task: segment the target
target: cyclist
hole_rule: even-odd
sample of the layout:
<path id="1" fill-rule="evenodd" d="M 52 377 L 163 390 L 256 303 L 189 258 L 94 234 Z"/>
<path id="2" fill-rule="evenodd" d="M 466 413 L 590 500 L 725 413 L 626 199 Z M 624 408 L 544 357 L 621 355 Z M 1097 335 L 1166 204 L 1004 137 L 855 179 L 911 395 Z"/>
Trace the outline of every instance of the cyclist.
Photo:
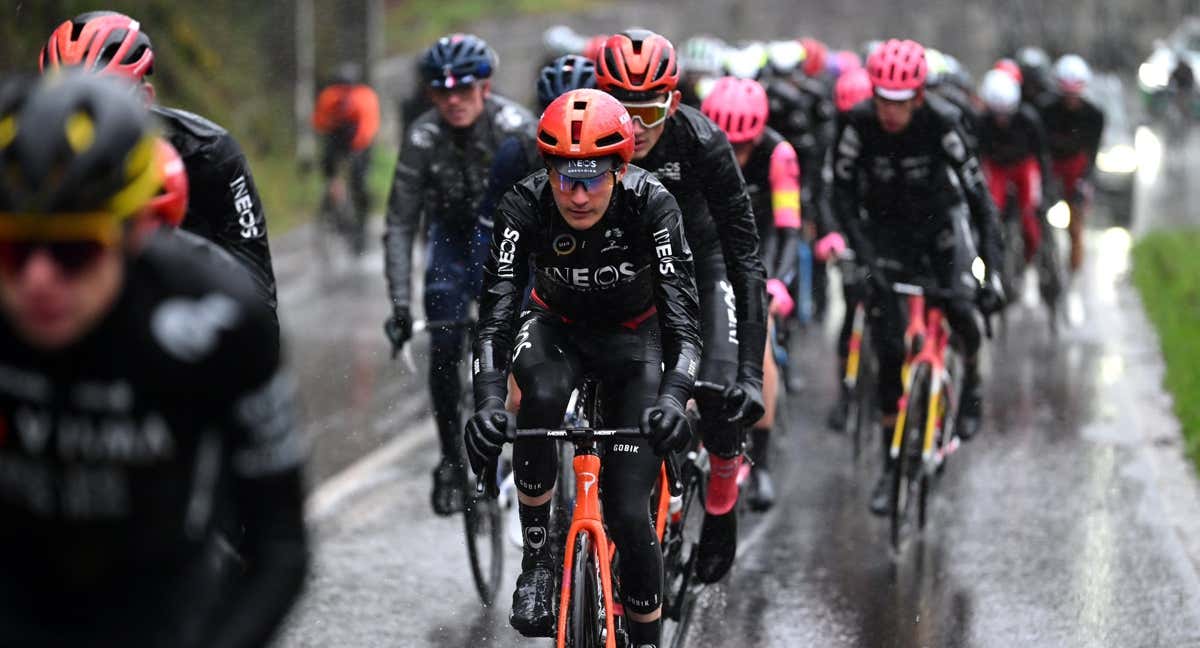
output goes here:
<path id="1" fill-rule="evenodd" d="M 699 35 L 691 37 L 681 45 L 679 55 L 680 79 L 679 86 L 683 103 L 698 109 L 716 79 L 721 73 L 728 46 L 721 40 L 712 36 Z"/>
<path id="2" fill-rule="evenodd" d="M 1009 72 L 993 69 L 984 75 L 980 90 L 980 96 L 986 108 L 980 135 L 980 154 L 991 195 L 1001 214 L 1005 211 L 1010 186 L 1015 188 L 1023 234 L 1025 262 L 1029 262 L 1038 250 L 1042 236 L 1041 211 L 1046 193 L 1044 187 L 1050 176 L 1045 137 L 1040 118 L 1032 107 L 1021 101 L 1021 89 L 1019 83 Z"/>
<path id="3" fill-rule="evenodd" d="M 217 124 L 187 111 L 155 105 L 150 109 L 164 126 L 167 138 L 183 158 L 191 189 L 191 198 L 182 228 L 214 242 L 239 260 L 249 271 L 260 293 L 271 307 L 273 318 L 276 304 L 276 289 L 263 207 L 246 159 L 234 138 Z M 51 35 L 41 52 L 39 66 L 42 72 L 71 67 L 82 67 L 91 71 L 123 77 L 138 83 L 148 105 L 155 103 L 155 87 L 146 79 L 153 73 L 155 57 L 152 43 L 139 22 L 125 15 L 109 11 L 83 13 L 59 25 Z"/>
<path id="4" fill-rule="evenodd" d="M 802 49 L 799 66 L 778 69 L 766 86 L 770 104 L 769 126 L 785 137 L 796 151 L 801 170 L 801 197 L 804 213 L 809 215 L 805 227 L 805 240 L 812 241 L 830 234 L 831 212 L 828 202 L 829 191 L 822 169 L 835 132 L 836 111 L 832 103 L 830 82 L 825 72 L 825 50 L 820 42 L 810 39 L 802 39 L 799 45 Z M 812 296 L 817 316 L 823 313 L 826 299 L 824 266 L 815 263 L 812 267 Z M 793 290 L 798 300 L 800 287 L 799 271 L 793 274 Z M 804 42 L 814 49 L 810 54 Z"/>
<path id="5" fill-rule="evenodd" d="M 951 103 L 960 112 L 962 119 L 960 126 L 969 149 L 974 150 L 978 147 L 979 130 L 983 127 L 980 123 L 981 117 L 968 91 L 951 81 L 951 67 L 948 57 L 937 49 L 925 48 L 927 65 L 926 88 L 929 92 Z"/>
<path id="6" fill-rule="evenodd" d="M 648 440 L 606 444 L 600 485 L 605 521 L 620 554 L 620 586 L 633 646 L 658 646 L 661 630 L 662 556 L 647 510 L 664 454 L 686 445 L 690 432 L 683 410 L 699 365 L 699 307 L 688 244 L 683 237 L 683 221 L 677 202 L 651 174 L 627 164 L 633 156 L 635 134 L 627 113 L 617 100 L 595 89 L 570 91 L 550 104 L 539 121 L 538 144 L 546 169 L 524 179 L 505 195 L 498 208 L 482 295 L 474 381 L 476 411 L 465 431 L 472 467 L 478 472 L 497 455 L 513 427 L 558 427 L 573 389 L 585 373 L 596 374 L 606 395 L 605 424 L 618 427 L 640 426 Z M 513 597 L 510 623 L 525 636 L 553 636 L 555 616 L 555 568 L 547 531 L 558 460 L 554 441 L 517 441 L 514 446 L 514 468 L 524 542 L 522 568 Z M 515 419 L 504 408 L 509 370 L 523 393 L 523 404 Z M 522 312 L 523 291 L 532 271 L 534 285 L 528 309 Z"/>
<path id="7" fill-rule="evenodd" d="M 1093 103 L 1082 96 L 1091 80 L 1091 71 L 1086 62 L 1078 55 L 1068 54 L 1057 60 L 1054 70 L 1058 93 L 1047 98 L 1040 106 L 1040 113 L 1046 130 L 1053 174 L 1070 208 L 1070 221 L 1068 229 L 1070 237 L 1070 270 L 1073 276 L 1082 265 L 1083 251 L 1083 226 L 1090 203 L 1095 159 L 1098 152 L 1104 125 L 1104 113 Z"/>
<path id="8" fill-rule="evenodd" d="M 742 173 L 757 221 L 761 257 L 768 268 L 767 292 L 770 296 L 770 314 L 785 318 L 795 305 L 782 278 L 793 273 L 798 258 L 795 248 L 798 242 L 801 217 L 799 192 L 800 170 L 794 149 L 781 135 L 767 127 L 768 101 L 764 88 L 753 80 L 724 77 L 717 81 L 703 103 L 702 112 L 720 127 L 729 140 Z M 763 359 L 765 414 L 751 428 L 752 479 L 749 503 L 755 510 L 767 510 L 774 504 L 775 495 L 768 464 L 770 431 L 773 425 L 778 384 L 778 371 L 772 346 L 767 344 Z"/>
<path id="9" fill-rule="evenodd" d="M 855 309 L 866 297 L 866 288 L 863 284 L 863 272 L 860 264 L 844 261 L 841 265 L 845 310 L 836 348 L 838 358 L 837 369 L 838 398 L 827 417 L 827 426 L 833 430 L 844 430 L 848 414 L 851 395 L 844 387 L 843 379 L 845 375 L 850 341 L 853 331 Z M 835 105 L 838 111 L 839 124 L 856 105 L 871 99 L 874 93 L 870 76 L 865 68 L 857 67 L 840 74 L 836 82 L 834 92 Z M 835 258 L 846 250 L 846 243 L 840 232 L 844 230 L 843 226 L 837 225 L 837 237 L 831 240 L 821 256 Z"/>
<path id="10" fill-rule="evenodd" d="M 871 511 L 881 515 L 891 509 L 888 484 L 894 467 L 887 452 L 901 394 L 900 369 L 904 358 L 903 335 L 905 324 L 900 299 L 893 294 L 888 280 L 930 275 L 944 288 L 961 290 L 962 296 L 945 304 L 946 316 L 963 346 L 966 358 L 959 434 L 968 439 L 977 431 L 982 408 L 978 355 L 982 337 L 973 313 L 978 283 L 970 273 L 975 254 L 968 215 L 978 229 L 987 279 L 978 291 L 984 312 L 998 308 L 1003 297 L 997 275 L 1001 256 L 996 213 L 976 158 L 964 145 L 956 108 L 924 91 L 926 64 L 923 47 L 914 41 L 890 40 L 870 55 L 867 67 L 874 89 L 873 102 L 858 104 L 845 115 L 834 151 L 835 201 L 840 220 L 858 257 L 869 270 L 874 289 L 871 312 L 873 337 L 880 365 L 879 400 L 882 411 L 881 441 L 886 465 L 872 496 Z"/>
<path id="11" fill-rule="evenodd" d="M 218 273 L 174 237 L 154 235 L 135 243 L 126 225 L 148 207 L 160 184 L 150 115 L 122 80 L 73 73 L 45 80 L 31 90 L 0 93 L 0 363 L 7 378 L 0 387 L 0 463 L 10 477 L 0 481 L 1 568 L 0 644 L 28 646 L 264 646 L 301 590 L 307 566 L 307 545 L 302 513 L 304 451 L 295 426 L 292 382 L 282 367 L 269 312 L 243 272 Z M 215 564 L 218 519 L 231 513 L 245 522 L 244 573 L 227 581 Z"/>
<path id="12" fill-rule="evenodd" d="M 466 317 L 470 299 L 477 293 L 491 228 L 477 220 L 496 150 L 508 138 L 517 138 L 532 152 L 533 119 L 529 112 L 508 99 L 490 93 L 490 79 L 498 59 L 485 41 L 473 35 L 455 34 L 441 38 L 421 56 L 421 68 L 435 108 L 420 116 L 408 130 L 398 160 L 389 200 L 384 240 L 386 273 L 393 312 L 384 325 L 395 354 L 410 339 L 412 330 L 411 301 L 412 247 L 422 213 L 426 215 L 429 246 L 424 287 L 425 314 L 431 320 L 460 320 Z M 465 475 L 460 446 L 459 400 L 461 389 L 458 367 L 462 357 L 464 333 L 460 326 L 431 330 L 429 377 L 432 406 L 442 454 L 433 472 L 432 507 L 437 515 L 449 515 L 461 509 L 461 486 Z"/>
<path id="13" fill-rule="evenodd" d="M 729 571 L 736 553 L 736 476 L 741 463 L 742 425 L 758 420 L 763 415 L 761 362 L 765 344 L 767 310 L 764 267 L 758 255 L 757 228 L 743 179 L 726 136 L 699 111 L 680 104 L 681 96 L 677 89 L 678 73 L 674 48 L 666 38 L 648 30 L 632 29 L 608 38 L 597 64 L 597 86 L 615 96 L 631 113 L 635 136 L 633 159 L 656 176 L 681 204 L 688 243 L 694 255 L 701 308 L 701 330 L 704 343 L 703 359 L 697 379 L 728 386 L 720 397 L 698 393 L 697 404 L 702 416 L 698 430 L 711 457 L 711 473 L 696 569 L 699 580 L 713 583 Z"/>
<path id="14" fill-rule="evenodd" d="M 379 102 L 375 91 L 362 81 L 361 65 L 352 62 L 341 65 L 330 83 L 319 93 L 312 119 L 314 131 L 326 137 L 322 166 L 327 183 L 332 181 L 343 161 L 347 164 L 349 172 L 348 188 L 355 215 L 354 229 L 351 238 L 355 252 L 361 254 L 365 247 L 365 227 L 369 204 L 366 181 L 370 160 L 371 145 L 379 129 Z"/>
<path id="15" fill-rule="evenodd" d="M 1017 61 L 1021 76 L 1021 84 L 1022 100 L 1028 103 L 1036 108 L 1044 94 L 1051 90 L 1052 86 L 1049 57 L 1043 49 L 1033 46 L 1026 46 L 1018 50 L 1015 59 Z"/>

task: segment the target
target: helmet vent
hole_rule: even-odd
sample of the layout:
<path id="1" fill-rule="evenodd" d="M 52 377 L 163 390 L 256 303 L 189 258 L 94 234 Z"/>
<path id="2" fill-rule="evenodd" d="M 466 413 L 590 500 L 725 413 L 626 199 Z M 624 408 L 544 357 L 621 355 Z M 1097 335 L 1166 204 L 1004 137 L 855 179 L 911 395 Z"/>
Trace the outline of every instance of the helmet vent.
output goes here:
<path id="1" fill-rule="evenodd" d="M 72 41 L 76 40 L 80 37 L 83 30 L 85 26 L 85 23 L 81 21 L 82 22 L 73 22 L 71 32 L 71 37 L 70 37 Z"/>
<path id="2" fill-rule="evenodd" d="M 596 146 L 599 148 L 620 144 L 624 137 L 618 132 L 613 132 L 596 140 Z"/>
<path id="3" fill-rule="evenodd" d="M 581 137 L 583 121 L 581 120 L 572 120 L 571 125 L 571 143 L 578 145 L 581 141 Z"/>
<path id="4" fill-rule="evenodd" d="M 544 130 L 541 130 L 538 136 L 539 140 L 547 145 L 552 147 L 557 146 L 558 142 L 557 138 L 556 138 Z"/>

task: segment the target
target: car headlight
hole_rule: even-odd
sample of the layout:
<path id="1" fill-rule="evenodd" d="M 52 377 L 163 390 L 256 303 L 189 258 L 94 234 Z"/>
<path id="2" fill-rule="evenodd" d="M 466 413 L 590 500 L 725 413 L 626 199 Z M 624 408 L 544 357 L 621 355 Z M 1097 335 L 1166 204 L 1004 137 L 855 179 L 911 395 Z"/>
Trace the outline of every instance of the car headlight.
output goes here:
<path id="1" fill-rule="evenodd" d="M 1059 229 L 1066 229 L 1070 226 L 1071 217 L 1069 205 L 1065 201 L 1061 200 L 1052 205 L 1047 212 L 1047 219 L 1050 225 Z"/>
<path id="2" fill-rule="evenodd" d="M 1096 159 L 1096 166 L 1102 172 L 1112 174 L 1130 174 L 1136 172 L 1138 165 L 1137 153 L 1132 146 L 1125 144 L 1118 144 L 1099 152 Z"/>
<path id="3" fill-rule="evenodd" d="M 1165 88 L 1169 82 L 1169 71 L 1166 66 L 1148 62 L 1140 65 L 1138 71 L 1138 77 L 1139 81 L 1144 88 L 1155 90 Z"/>

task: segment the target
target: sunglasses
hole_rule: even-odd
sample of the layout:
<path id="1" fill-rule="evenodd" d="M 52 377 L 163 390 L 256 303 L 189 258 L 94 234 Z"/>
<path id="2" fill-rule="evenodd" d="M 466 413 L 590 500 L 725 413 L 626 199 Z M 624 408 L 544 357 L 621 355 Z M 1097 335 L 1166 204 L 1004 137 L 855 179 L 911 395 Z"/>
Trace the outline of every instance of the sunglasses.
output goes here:
<path id="1" fill-rule="evenodd" d="M 631 118 L 641 123 L 644 128 L 653 128 L 664 122 L 669 115 L 673 97 L 669 94 L 660 102 L 631 102 L 623 104 Z"/>
<path id="2" fill-rule="evenodd" d="M 604 186 L 609 175 L 609 171 L 594 177 L 585 179 L 571 178 L 563 175 L 556 170 L 552 169 L 549 171 L 556 178 L 560 191 L 567 192 L 573 191 L 576 186 L 582 186 L 586 192 L 592 193 L 600 189 Z"/>
<path id="3" fill-rule="evenodd" d="M 95 263 L 108 246 L 97 240 L 76 240 L 74 241 L 0 241 L 0 271 L 9 276 L 17 276 L 21 274 L 32 257 L 39 251 L 45 251 L 66 276 L 74 277 Z"/>

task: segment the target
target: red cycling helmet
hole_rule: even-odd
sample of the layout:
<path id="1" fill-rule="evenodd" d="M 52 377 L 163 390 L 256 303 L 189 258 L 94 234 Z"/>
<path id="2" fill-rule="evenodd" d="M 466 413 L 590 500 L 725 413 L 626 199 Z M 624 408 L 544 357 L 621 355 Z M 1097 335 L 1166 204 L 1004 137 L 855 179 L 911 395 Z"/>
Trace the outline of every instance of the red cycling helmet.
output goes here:
<path id="1" fill-rule="evenodd" d="M 844 113 L 848 111 L 857 104 L 872 97 L 873 90 L 872 83 L 869 75 L 863 67 L 851 69 L 841 74 L 835 84 L 834 97 L 837 110 Z"/>
<path id="2" fill-rule="evenodd" d="M 993 69 L 999 70 L 1010 75 L 1019 84 L 1023 83 L 1023 76 L 1020 67 L 1017 62 L 1012 59 L 1006 58 L 1001 58 L 995 64 Z"/>
<path id="3" fill-rule="evenodd" d="M 590 37 L 584 47 L 581 54 L 584 58 L 590 59 L 594 62 L 598 60 L 602 49 L 609 36 L 602 34 Z"/>
<path id="4" fill-rule="evenodd" d="M 166 139 L 158 138 L 155 145 L 155 163 L 162 177 L 162 186 L 158 195 L 151 199 L 148 205 L 152 221 L 164 226 L 179 227 L 182 223 L 186 214 L 189 195 L 189 186 L 185 165 L 175 148 Z"/>
<path id="5" fill-rule="evenodd" d="M 91 71 L 114 73 L 138 82 L 152 72 L 154 56 L 150 39 L 140 28 L 140 23 L 125 15 L 109 11 L 96 11 L 82 14 L 59 25 L 51 35 L 39 56 L 39 68 L 41 72 L 62 67 L 81 66 Z"/>
<path id="6" fill-rule="evenodd" d="M 719 126 L 725 133 L 730 143 L 736 144 L 756 140 L 764 131 L 769 113 L 768 97 L 762 86 L 754 80 L 726 76 L 717 80 L 701 106 L 702 112 Z"/>
<path id="7" fill-rule="evenodd" d="M 539 150 L 543 157 L 552 157 L 569 159 L 617 157 L 625 164 L 632 159 L 634 151 L 634 132 L 631 118 L 622 104 L 609 94 L 595 89 L 579 89 L 566 92 L 550 103 L 539 120 L 537 138 Z"/>
<path id="8" fill-rule="evenodd" d="M 645 29 L 632 29 L 611 36 L 607 39 L 598 56 L 596 74 L 598 87 L 625 100 L 635 101 L 652 98 L 656 95 L 675 91 L 680 77 L 675 48 L 665 37 Z"/>
<path id="9" fill-rule="evenodd" d="M 806 52 L 806 56 L 803 67 L 804 74 L 810 77 L 815 77 L 824 73 L 826 68 L 826 63 L 828 55 L 828 47 L 822 42 L 814 38 L 805 38 L 799 39 Z"/>
<path id="10" fill-rule="evenodd" d="M 923 46 L 912 40 L 891 39 L 879 46 L 868 58 L 867 69 L 875 93 L 884 99 L 895 101 L 905 101 L 916 96 L 923 87 L 927 73 L 927 67 Z"/>

